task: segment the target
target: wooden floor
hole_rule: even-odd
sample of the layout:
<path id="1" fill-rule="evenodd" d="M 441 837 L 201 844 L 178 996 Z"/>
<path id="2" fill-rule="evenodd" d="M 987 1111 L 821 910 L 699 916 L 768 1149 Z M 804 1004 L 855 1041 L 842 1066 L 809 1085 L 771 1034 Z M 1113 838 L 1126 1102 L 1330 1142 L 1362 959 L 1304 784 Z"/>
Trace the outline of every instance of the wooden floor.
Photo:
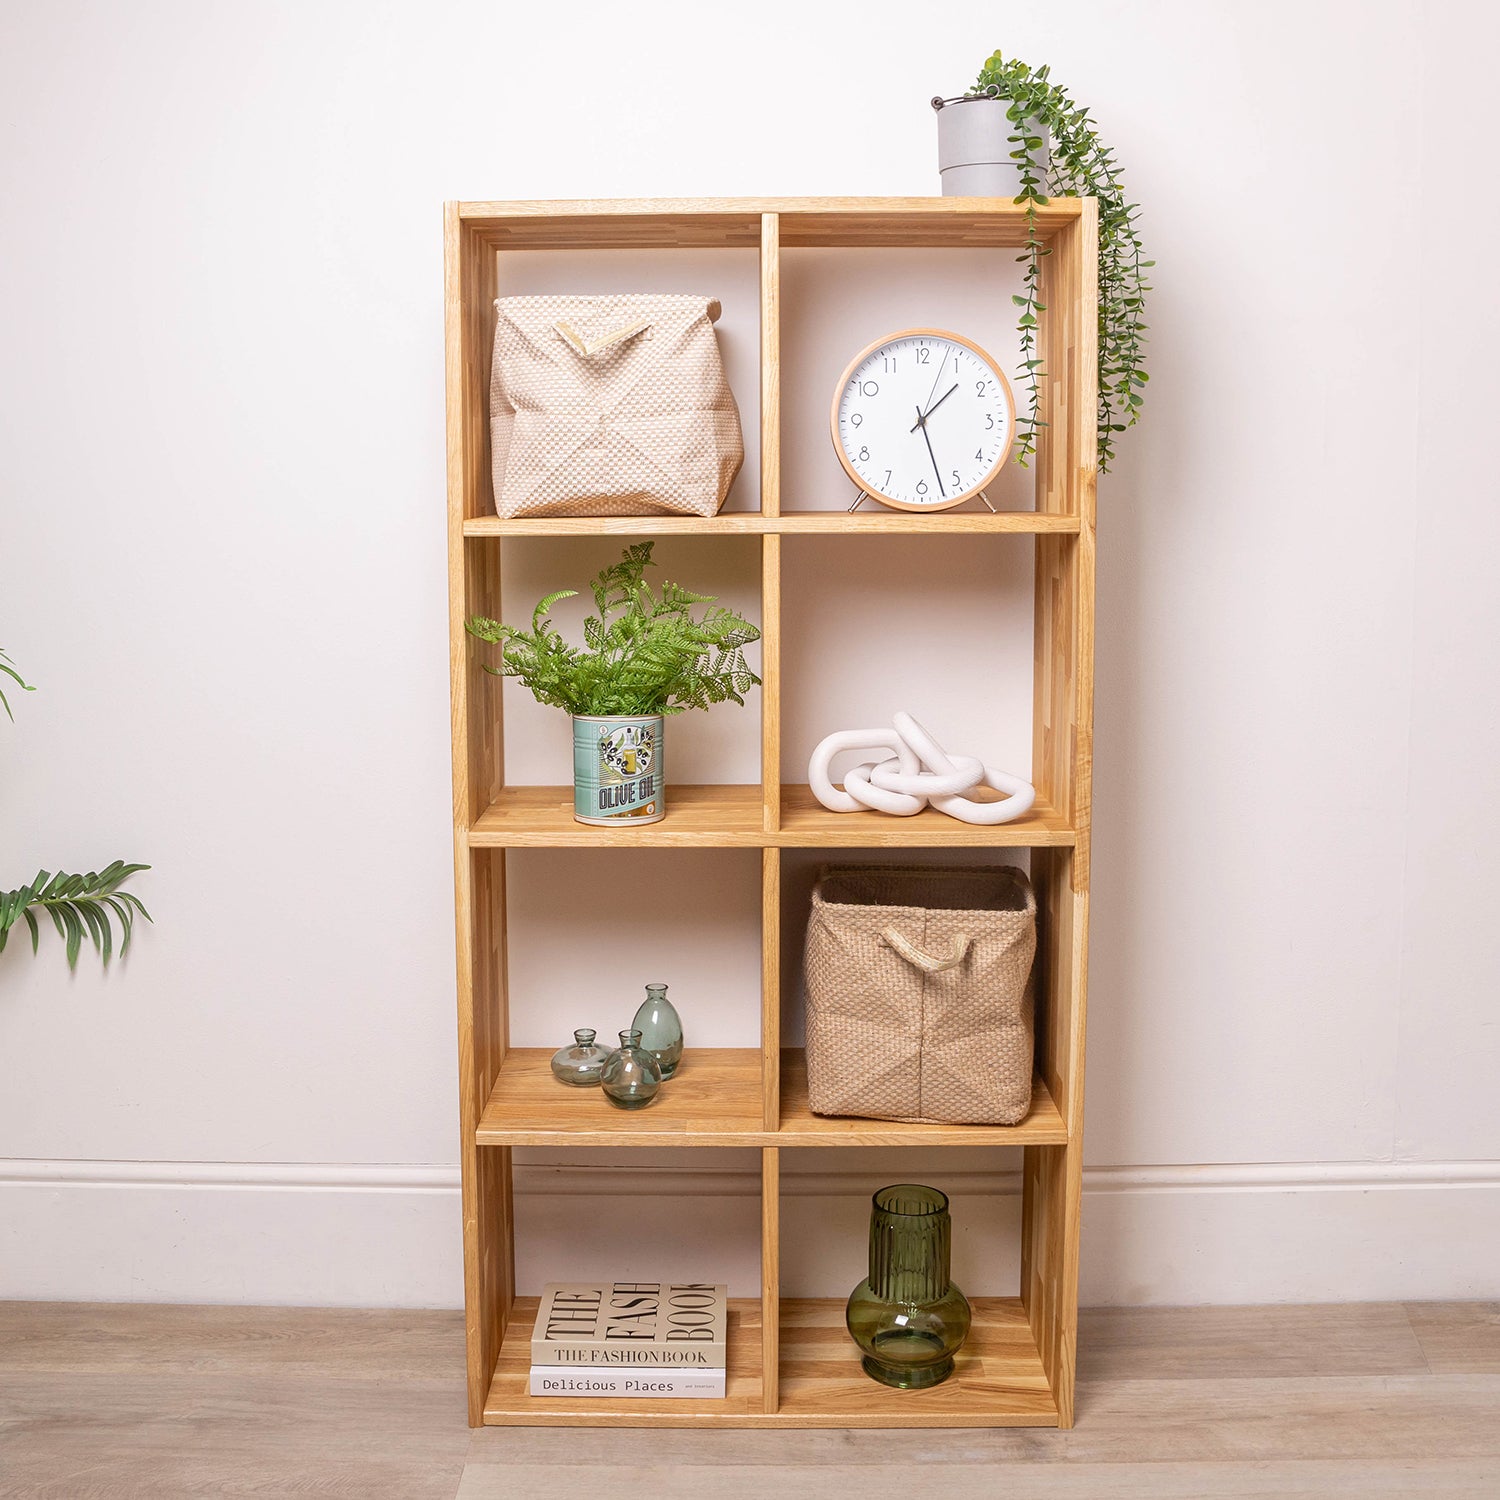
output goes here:
<path id="1" fill-rule="evenodd" d="M 954 1497 L 1209 1500 L 1213 1497 L 1500 1498 L 1500 1303 L 1095 1311 L 1081 1317 L 1078 1425 L 1071 1431 L 642 1432 L 468 1428 L 464 1425 L 462 1324 L 458 1314 L 0 1303 L 0 1497 L 350 1496 L 366 1500 L 557 1500 L 612 1493 L 709 1500 L 816 1494 L 819 1500 L 866 1500 L 884 1493 Z"/>

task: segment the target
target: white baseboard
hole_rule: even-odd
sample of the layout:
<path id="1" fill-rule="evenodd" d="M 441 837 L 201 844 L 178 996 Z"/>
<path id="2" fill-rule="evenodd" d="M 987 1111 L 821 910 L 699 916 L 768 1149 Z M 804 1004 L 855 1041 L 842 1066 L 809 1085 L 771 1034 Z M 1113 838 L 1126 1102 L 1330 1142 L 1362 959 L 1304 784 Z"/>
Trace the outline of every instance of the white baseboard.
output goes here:
<path id="1" fill-rule="evenodd" d="M 451 1167 L 288 1164 L 75 1162 L 0 1160 L 0 1298 L 435 1307 L 455 1307 L 461 1300 L 457 1171 Z M 1500 1298 L 1500 1161 L 1105 1167 L 1086 1172 L 1082 1298 L 1087 1305 Z M 742 1295 L 756 1291 L 759 1178 L 754 1168 L 705 1169 L 697 1160 L 686 1166 L 517 1165 L 518 1273 L 523 1288 L 560 1275 L 712 1273 Z M 784 1162 L 783 1286 L 810 1295 L 842 1295 L 858 1277 L 871 1172 L 798 1171 Z M 973 1292 L 1013 1287 L 1020 1186 L 1014 1175 L 962 1170 L 940 1176 L 954 1200 L 956 1277 Z"/>

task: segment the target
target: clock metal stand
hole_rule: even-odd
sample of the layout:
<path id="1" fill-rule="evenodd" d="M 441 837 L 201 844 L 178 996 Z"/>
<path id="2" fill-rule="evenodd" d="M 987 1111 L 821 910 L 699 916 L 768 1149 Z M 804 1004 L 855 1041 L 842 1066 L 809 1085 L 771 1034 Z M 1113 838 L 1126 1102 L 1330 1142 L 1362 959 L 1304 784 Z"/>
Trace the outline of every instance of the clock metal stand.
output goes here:
<path id="1" fill-rule="evenodd" d="M 859 506 L 866 500 L 872 498 L 867 492 L 861 489 L 857 491 L 855 499 L 848 507 L 846 513 L 852 513 L 858 510 Z M 981 490 L 977 492 L 977 498 L 981 500 L 990 513 L 997 514 L 996 508 L 989 499 L 986 491 Z"/>

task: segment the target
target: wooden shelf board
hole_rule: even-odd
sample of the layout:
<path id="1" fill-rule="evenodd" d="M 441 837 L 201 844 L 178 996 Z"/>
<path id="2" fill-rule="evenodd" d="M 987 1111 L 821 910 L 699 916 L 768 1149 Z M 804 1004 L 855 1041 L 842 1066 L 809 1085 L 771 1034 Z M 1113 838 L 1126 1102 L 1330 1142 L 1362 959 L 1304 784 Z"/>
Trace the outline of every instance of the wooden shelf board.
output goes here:
<path id="1" fill-rule="evenodd" d="M 759 1300 L 730 1299 L 728 1321 L 728 1376 L 723 1400 L 584 1399 L 531 1397 L 527 1392 L 531 1335 L 538 1299 L 515 1299 L 484 1407 L 485 1425 L 640 1427 L 988 1427 L 1057 1425 L 1058 1414 L 1024 1310 L 1017 1298 L 973 1298 L 974 1323 L 951 1378 L 927 1391 L 895 1391 L 871 1380 L 861 1369 L 859 1352 L 845 1330 L 843 1300 L 784 1300 L 780 1305 L 780 1398 L 777 1412 L 763 1411 Z"/>
<path id="2" fill-rule="evenodd" d="M 730 1147 L 785 1146 L 847 1147 L 956 1145 L 1013 1146 L 1066 1143 L 1068 1129 L 1042 1079 L 1034 1079 L 1032 1107 L 1026 1119 L 1016 1126 L 914 1124 L 813 1115 L 809 1108 L 805 1051 L 786 1048 L 782 1053 L 780 1130 L 766 1131 L 762 1125 L 760 1049 L 689 1048 L 679 1070 L 649 1107 L 635 1112 L 612 1108 L 597 1089 L 570 1089 L 550 1075 L 550 1049 L 515 1048 L 507 1052 L 475 1133 L 479 1146 Z"/>
<path id="3" fill-rule="evenodd" d="M 956 1358 L 954 1374 L 941 1385 L 922 1391 L 896 1391 L 865 1376 L 844 1322 L 844 1302 L 832 1300 L 783 1300 L 780 1309 L 780 1404 L 775 1420 L 786 1425 L 840 1427 L 1057 1426 L 1058 1413 L 1025 1311 L 1018 1298 L 972 1298 L 974 1320 L 969 1337 Z"/>
<path id="4" fill-rule="evenodd" d="M 779 214 L 782 248 L 887 246 L 907 248 L 1019 247 L 1026 242 L 1026 212 L 1007 198 L 836 198 L 550 200 L 459 202 L 459 221 L 495 249 L 636 248 L 759 248 L 762 214 Z M 1082 200 L 1057 197 L 1036 210 L 1037 231 L 1044 241 L 1081 218 Z"/>
<path id="5" fill-rule="evenodd" d="M 899 512 L 847 512 L 847 510 L 794 512 L 768 517 L 756 512 L 720 514 L 710 518 L 668 516 L 514 519 L 506 521 L 492 515 L 464 521 L 464 535 L 469 538 L 560 536 L 573 537 L 679 535 L 697 536 L 810 535 L 854 535 L 1077 534 L 1079 517 L 1031 512 L 962 511 L 930 515 Z"/>
<path id="6" fill-rule="evenodd" d="M 763 830 L 761 790 L 758 784 L 730 785 L 668 784 L 666 817 L 656 823 L 620 828 L 606 828 L 574 822 L 572 786 L 505 787 L 470 829 L 468 840 L 471 847 L 762 847 L 768 840 Z"/>
<path id="7" fill-rule="evenodd" d="M 761 1305 L 758 1299 L 730 1299 L 727 1318 L 728 1368 L 724 1399 L 664 1399 L 532 1397 L 529 1393 L 530 1342 L 538 1301 L 537 1297 L 515 1298 L 484 1406 L 485 1425 L 651 1427 L 744 1426 L 764 1421 L 760 1362 Z"/>
<path id="8" fill-rule="evenodd" d="M 783 1146 L 913 1147 L 918 1146 L 1016 1146 L 1067 1143 L 1067 1126 L 1041 1076 L 1034 1078 L 1031 1108 L 1026 1118 L 1015 1126 L 922 1124 L 814 1115 L 809 1108 L 806 1057 L 804 1049 L 785 1049 L 782 1054 L 780 1128 L 772 1143 Z"/>
<path id="9" fill-rule="evenodd" d="M 759 785 L 668 785 L 667 816 L 658 823 L 609 829 L 574 822 L 572 787 L 505 787 L 468 832 L 470 847 L 891 847 L 1049 847 L 1074 845 L 1076 835 L 1063 816 L 1040 798 L 1030 813 L 1012 823 L 993 826 L 969 825 L 929 809 L 907 819 L 870 812 L 839 814 L 824 810 L 806 786 L 782 786 L 780 830 L 764 830 Z"/>
<path id="10" fill-rule="evenodd" d="M 610 1105 L 599 1088 L 571 1088 L 556 1081 L 550 1073 L 551 1049 L 509 1049 L 476 1130 L 479 1145 L 546 1146 L 733 1146 L 757 1144 L 763 1136 L 759 1049 L 689 1048 L 676 1076 L 665 1083 L 651 1106 L 629 1112 Z"/>
<path id="11" fill-rule="evenodd" d="M 1011 823 L 992 826 L 970 825 L 928 808 L 912 817 L 896 817 L 877 812 L 833 813 L 824 808 L 806 785 L 787 785 L 782 789 L 780 831 L 774 838 L 782 847 L 928 847 L 983 846 L 1035 847 L 1069 846 L 1075 843 L 1075 834 L 1065 818 L 1040 797 L 1027 815 Z"/>

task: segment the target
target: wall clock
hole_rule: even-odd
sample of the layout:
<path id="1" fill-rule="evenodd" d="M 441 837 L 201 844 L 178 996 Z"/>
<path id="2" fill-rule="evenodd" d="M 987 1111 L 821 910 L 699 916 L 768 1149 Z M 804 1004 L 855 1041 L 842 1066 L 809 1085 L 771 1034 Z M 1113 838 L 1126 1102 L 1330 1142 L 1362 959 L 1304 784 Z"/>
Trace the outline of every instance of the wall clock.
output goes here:
<path id="1" fill-rule="evenodd" d="M 841 464 L 861 492 L 851 510 L 866 496 L 888 506 L 909 511 L 940 511 L 960 504 L 983 491 L 1006 461 L 1015 431 L 1014 403 L 1009 384 L 997 362 L 973 341 L 951 332 L 917 328 L 892 333 L 865 348 L 848 366 L 833 395 L 830 432 Z"/>

